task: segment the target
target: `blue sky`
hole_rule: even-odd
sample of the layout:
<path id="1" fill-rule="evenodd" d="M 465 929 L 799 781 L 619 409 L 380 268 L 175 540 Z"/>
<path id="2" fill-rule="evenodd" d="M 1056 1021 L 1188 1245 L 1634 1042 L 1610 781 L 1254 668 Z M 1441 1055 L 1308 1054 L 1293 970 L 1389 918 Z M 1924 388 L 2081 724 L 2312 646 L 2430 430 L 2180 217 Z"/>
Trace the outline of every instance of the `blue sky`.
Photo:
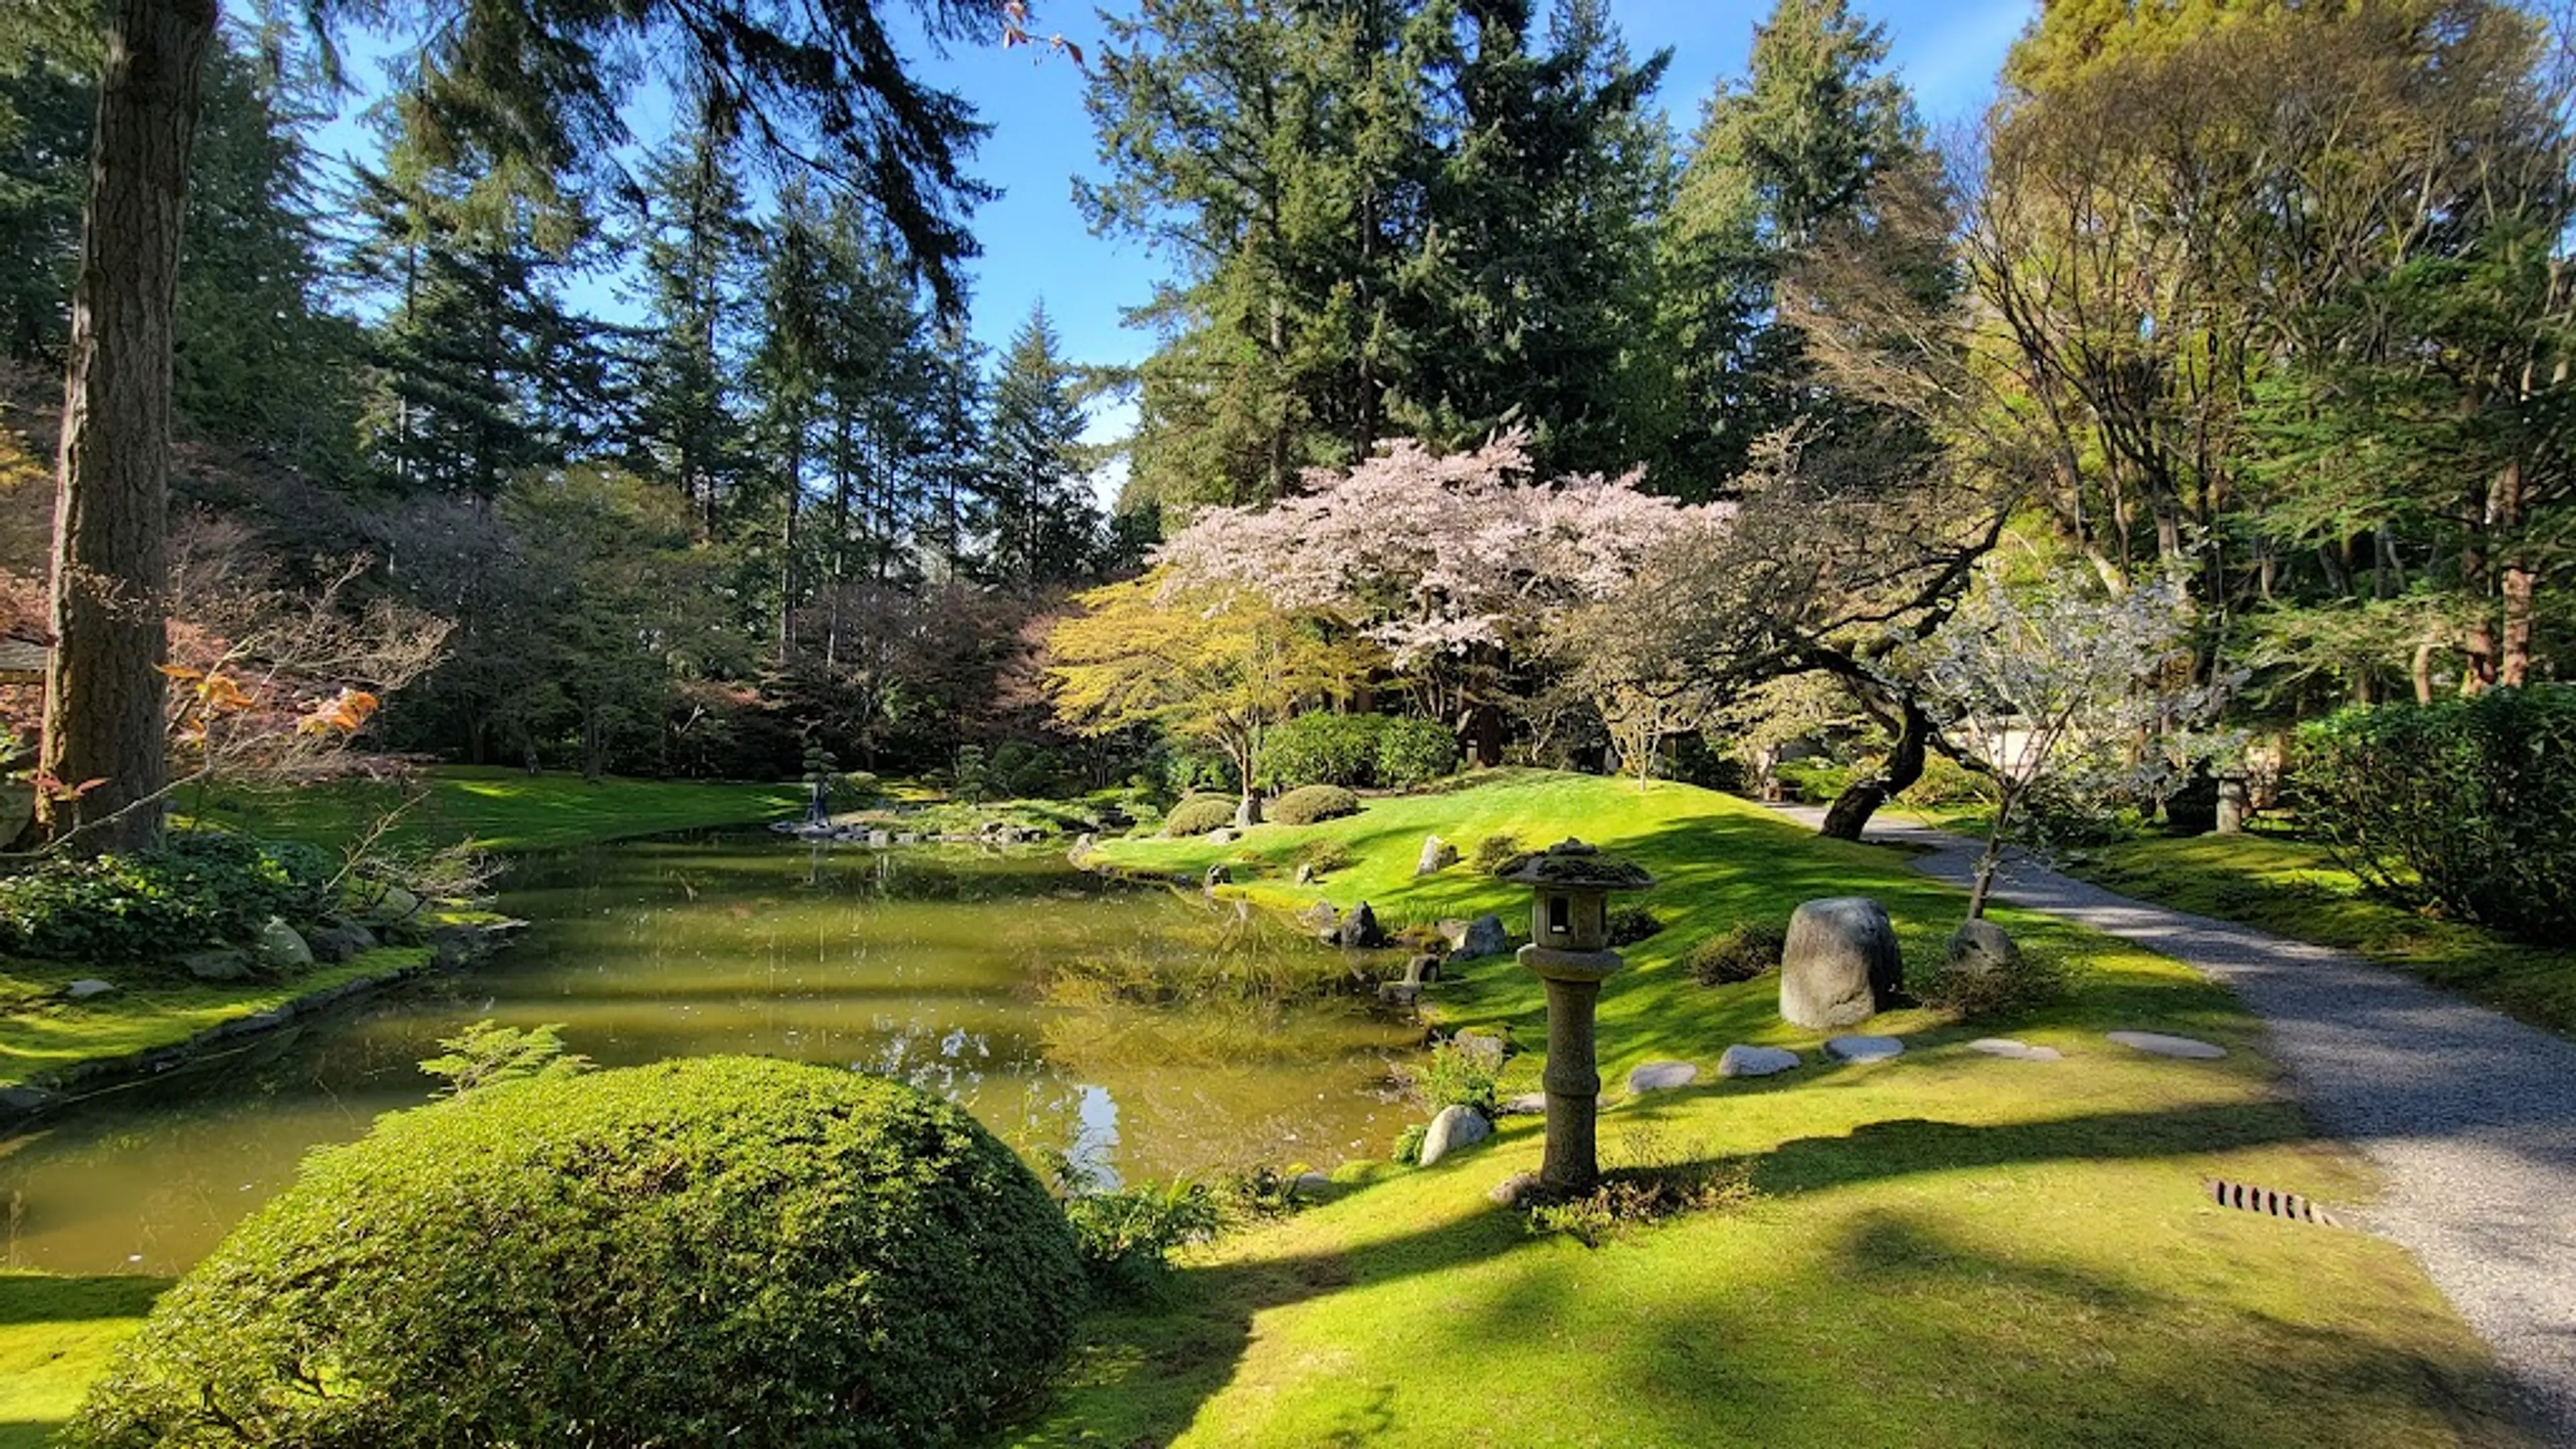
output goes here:
<path id="1" fill-rule="evenodd" d="M 1150 335 L 1121 325 L 1122 311 L 1146 300 L 1165 263 L 1135 242 L 1093 237 L 1071 199 L 1072 178 L 1097 167 L 1093 135 L 1081 102 L 1083 75 L 1067 56 L 1046 49 L 959 45 L 947 57 L 916 56 L 921 73 L 971 100 L 994 129 L 977 156 L 975 173 L 1004 192 L 974 219 L 985 254 L 973 265 L 973 332 L 999 350 L 1041 297 L 1075 362 L 1104 365 L 1139 362 L 1151 347 Z M 2005 52 L 2035 11 L 2036 0 L 1862 0 L 1854 7 L 1886 26 L 1893 64 L 1912 88 L 1925 119 L 1937 129 L 1981 113 Z M 1719 78 L 1741 75 L 1755 25 L 1772 7 L 1707 0 L 1612 0 L 1612 13 L 1635 56 L 1669 47 L 1673 56 L 1658 99 L 1685 136 Z M 1103 27 L 1091 6 L 1040 1 L 1035 27 L 1096 52 Z M 582 288 L 575 300 L 606 315 L 631 316 L 612 278 Z M 364 130 L 345 118 L 316 138 L 325 156 L 368 147 Z M 1094 415 L 1092 440 L 1115 438 L 1132 424 L 1132 408 L 1114 406 Z M 637 117 L 638 131 L 657 130 L 649 118 Z M 360 54 L 382 50 L 360 43 Z"/>

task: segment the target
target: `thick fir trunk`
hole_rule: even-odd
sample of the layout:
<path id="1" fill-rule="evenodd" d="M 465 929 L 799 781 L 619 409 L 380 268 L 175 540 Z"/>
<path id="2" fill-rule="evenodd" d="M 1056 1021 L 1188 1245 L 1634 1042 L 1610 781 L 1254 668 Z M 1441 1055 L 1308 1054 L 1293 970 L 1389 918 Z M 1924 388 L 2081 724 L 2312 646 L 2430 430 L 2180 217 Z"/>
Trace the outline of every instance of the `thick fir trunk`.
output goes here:
<path id="1" fill-rule="evenodd" d="M 52 836 L 107 818 L 155 795 L 165 784 L 164 700 L 167 478 L 175 289 L 200 73 L 218 24 L 216 0 L 119 0 L 100 89 L 81 256 L 73 300 L 53 553 L 52 627 L 57 639 L 48 672 L 40 769 L 65 785 L 102 781 L 77 800 L 38 800 L 38 826 Z M 131 849 L 160 838 L 161 810 L 149 804 L 82 838 L 87 849 Z"/>
<path id="2" fill-rule="evenodd" d="M 1900 724 L 1897 740 L 1884 769 L 1875 776 L 1856 782 L 1833 801 L 1819 830 L 1820 836 L 1857 842 L 1876 809 L 1917 781 L 1923 775 L 1931 721 L 1911 700 L 1899 702 Z"/>

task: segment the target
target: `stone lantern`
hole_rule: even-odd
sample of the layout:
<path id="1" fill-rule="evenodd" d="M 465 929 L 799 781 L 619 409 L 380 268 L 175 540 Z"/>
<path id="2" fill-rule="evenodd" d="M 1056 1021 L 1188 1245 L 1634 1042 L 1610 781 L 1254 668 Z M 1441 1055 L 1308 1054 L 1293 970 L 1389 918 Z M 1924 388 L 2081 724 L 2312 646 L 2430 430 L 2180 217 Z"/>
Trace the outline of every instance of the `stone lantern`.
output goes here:
<path id="1" fill-rule="evenodd" d="M 1623 958 L 1608 946 L 1607 903 L 1611 891 L 1650 889 L 1655 879 L 1640 866 L 1600 854 L 1595 848 L 1571 838 L 1555 846 L 1505 862 L 1497 877 L 1533 888 L 1532 942 L 1518 951 L 1518 962 L 1545 982 L 1548 1012 L 1547 1060 L 1542 1079 L 1546 1100 L 1546 1135 L 1540 1187 L 1549 1194 L 1580 1195 L 1597 1185 L 1596 1112 L 1600 1084 L 1596 1060 L 1594 1018 L 1602 981 L 1622 967 Z"/>

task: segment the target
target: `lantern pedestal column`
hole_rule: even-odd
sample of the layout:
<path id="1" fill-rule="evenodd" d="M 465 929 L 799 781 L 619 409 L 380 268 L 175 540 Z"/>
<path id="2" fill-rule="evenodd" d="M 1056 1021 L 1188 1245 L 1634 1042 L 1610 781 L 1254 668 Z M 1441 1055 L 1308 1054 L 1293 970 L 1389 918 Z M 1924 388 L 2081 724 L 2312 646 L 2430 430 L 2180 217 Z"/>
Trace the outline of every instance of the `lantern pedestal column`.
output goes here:
<path id="1" fill-rule="evenodd" d="M 1597 1102 L 1600 1090 L 1595 1043 L 1595 1014 L 1602 981 L 1624 965 L 1621 955 L 1609 950 L 1571 951 L 1533 944 L 1518 951 L 1518 963 L 1543 979 L 1548 1013 L 1547 1058 L 1541 1080 L 1547 1104 L 1541 1189 L 1554 1196 L 1578 1196 L 1588 1193 L 1598 1184 L 1597 1141 Z"/>

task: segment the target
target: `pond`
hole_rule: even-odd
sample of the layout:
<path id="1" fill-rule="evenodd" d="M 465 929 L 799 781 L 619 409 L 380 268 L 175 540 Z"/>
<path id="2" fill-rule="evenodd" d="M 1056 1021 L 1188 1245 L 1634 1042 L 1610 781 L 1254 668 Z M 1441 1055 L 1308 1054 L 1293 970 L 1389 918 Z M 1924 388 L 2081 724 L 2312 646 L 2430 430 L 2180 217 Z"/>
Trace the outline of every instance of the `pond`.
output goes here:
<path id="1" fill-rule="evenodd" d="M 1347 995 L 1281 1000 L 1261 985 L 1338 973 L 1336 956 L 1261 916 L 1185 892 L 1117 885 L 1070 869 L 1055 852 L 812 847 L 760 832 L 627 842 L 523 860 L 504 884 L 500 908 L 533 923 L 517 944 L 480 968 L 423 979 L 346 1011 L 255 1039 L 223 1060 L 87 1103 L 52 1125 L 0 1145 L 6 1265 L 68 1273 L 177 1273 L 194 1262 L 238 1219 L 285 1185 L 308 1147 L 358 1137 L 378 1112 L 422 1104 L 435 1084 L 416 1069 L 440 1039 L 485 1016 L 518 1027 L 560 1022 L 568 1048 L 609 1067 L 704 1053 L 754 1053 L 889 1073 L 956 1100 L 1038 1165 L 1060 1152 L 1108 1182 L 1383 1155 L 1404 1118 L 1393 1080 L 1419 1031 Z"/>

